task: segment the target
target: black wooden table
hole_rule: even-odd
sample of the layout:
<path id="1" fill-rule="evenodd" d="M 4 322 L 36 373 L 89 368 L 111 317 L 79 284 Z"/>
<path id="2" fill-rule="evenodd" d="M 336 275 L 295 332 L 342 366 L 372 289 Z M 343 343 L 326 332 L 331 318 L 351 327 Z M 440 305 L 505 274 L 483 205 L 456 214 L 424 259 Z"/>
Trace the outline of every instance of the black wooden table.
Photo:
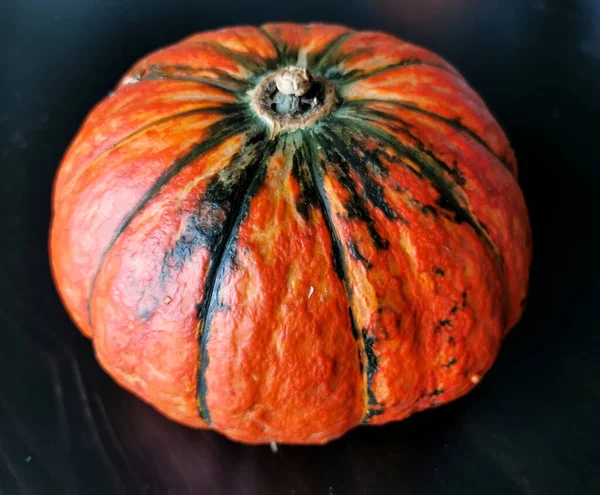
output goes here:
<path id="1" fill-rule="evenodd" d="M 600 355 L 598 230 L 600 162 L 600 2 L 592 0 L 454 0 L 349 2 L 313 0 L 248 2 L 241 0 L 157 2 L 109 0 L 1 0 L 0 5 L 0 483 L 0 493 L 167 494 L 380 494 L 586 494 L 600 493 Z M 535 250 L 530 300 L 524 317 L 507 339 L 495 367 L 473 394 L 452 404 L 385 427 L 363 427 L 324 447 L 256 447 L 238 445 L 212 432 L 193 431 L 169 422 L 112 382 L 96 364 L 90 343 L 78 334 L 57 297 L 49 272 L 46 246 L 51 185 L 60 158 L 88 110 L 105 95 L 138 57 L 196 31 L 240 23 L 259 24 L 271 20 L 336 22 L 358 28 L 384 30 L 438 52 L 455 64 L 485 99 L 509 135 L 521 167 L 520 179 L 531 213 Z"/>

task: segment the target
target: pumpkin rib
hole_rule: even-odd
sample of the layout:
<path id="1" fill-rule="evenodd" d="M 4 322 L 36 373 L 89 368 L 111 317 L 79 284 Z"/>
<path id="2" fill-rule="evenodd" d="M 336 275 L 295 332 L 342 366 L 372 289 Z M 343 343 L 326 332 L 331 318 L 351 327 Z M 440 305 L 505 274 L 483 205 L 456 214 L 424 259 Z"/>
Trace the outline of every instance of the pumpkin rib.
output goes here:
<path id="1" fill-rule="evenodd" d="M 495 153 L 487 142 L 473 130 L 466 126 L 456 119 L 449 119 L 430 111 L 424 109 L 416 105 L 399 101 L 395 101 L 379 99 L 369 98 L 368 99 L 352 100 L 345 100 L 343 104 L 345 107 L 362 106 L 361 111 L 367 105 L 371 103 L 380 103 L 397 107 L 424 115 L 443 123 L 467 135 L 481 145 L 492 155 L 497 159 L 515 175 L 515 172 L 505 158 Z M 385 112 L 380 112 L 382 117 L 394 122 L 400 121 L 392 115 Z"/>
<path id="2" fill-rule="evenodd" d="M 422 150 L 410 150 L 401 140 L 401 135 L 394 137 L 385 129 L 370 123 L 365 117 L 353 117 L 346 115 L 362 130 L 386 143 L 401 156 L 406 156 L 419 166 L 420 172 L 431 184 L 445 202 L 445 207 L 455 212 L 456 221 L 464 220 L 475 232 L 479 238 L 483 241 L 491 252 L 498 268 L 503 291 L 504 301 L 503 305 L 505 318 L 508 318 L 508 283 L 504 258 L 498 247 L 490 237 L 486 228 L 469 209 L 467 200 L 456 195 L 453 191 L 457 185 L 449 183 L 435 171 L 435 165 L 429 165 L 422 159 L 423 155 Z M 439 166 L 444 163 L 431 154 L 431 156 Z M 357 131 L 352 127 L 349 131 Z M 405 162 L 401 162 L 405 166 L 409 167 Z M 340 119 L 341 124 L 344 119 Z"/>
<path id="3" fill-rule="evenodd" d="M 174 120 L 196 114 L 216 112 L 222 112 L 226 106 L 226 111 L 230 110 L 233 112 L 243 107 L 238 103 L 233 103 L 229 104 L 225 103 L 219 106 L 206 107 L 190 110 L 169 115 L 160 119 L 150 122 L 142 127 L 132 132 L 103 150 L 92 158 L 84 167 L 80 167 L 62 184 L 63 192 L 59 198 L 63 198 L 70 190 L 69 186 L 87 170 L 94 165 L 107 154 L 125 145 L 140 134 L 144 133 L 153 127 Z"/>
<path id="4" fill-rule="evenodd" d="M 368 359 L 366 353 L 365 342 L 357 328 L 352 308 L 352 288 L 347 274 L 347 270 L 344 258 L 344 252 L 341 241 L 335 230 L 331 215 L 332 215 L 327 196 L 323 188 L 323 180 L 318 178 L 317 165 L 318 158 L 313 140 L 313 136 L 308 136 L 305 142 L 309 153 L 308 160 L 309 165 L 308 169 L 317 194 L 317 200 L 326 225 L 331 237 L 332 255 L 332 260 L 336 273 L 343 283 L 345 288 L 348 301 L 348 308 L 351 325 L 351 329 L 358 346 L 358 353 L 364 388 L 363 395 L 364 408 L 365 412 L 361 421 L 362 422 L 369 419 L 371 412 L 371 397 L 374 397 L 373 393 L 369 386 L 367 373 L 368 367 Z"/>
<path id="5" fill-rule="evenodd" d="M 384 214 L 388 219 L 400 221 L 407 224 L 407 220 L 398 214 L 384 198 L 381 186 L 378 185 L 366 171 L 366 160 L 357 155 L 353 149 L 344 145 L 340 135 L 333 128 L 322 133 L 327 133 L 331 145 L 341 159 L 346 161 L 350 169 L 356 173 L 362 182 L 364 190 L 364 196 L 373 206 Z"/>
<path id="6" fill-rule="evenodd" d="M 323 142 L 322 149 L 332 148 L 339 160 L 335 161 L 328 155 L 328 159 L 339 166 L 346 163 L 345 178 L 346 183 L 343 187 L 352 193 L 353 209 L 357 210 L 352 214 L 365 223 L 377 249 L 387 249 L 389 242 L 380 235 L 363 199 L 363 195 L 358 191 L 356 183 L 352 177 L 352 172 L 356 173 L 362 182 L 365 199 L 369 202 L 388 219 L 408 223 L 405 219 L 398 215 L 386 201 L 379 187 L 364 169 L 363 162 L 350 148 L 344 146 L 339 136 L 334 134 L 333 130 L 322 129 L 320 134 L 327 135 L 327 143 Z M 362 341 L 364 360 L 363 364 L 366 376 L 366 387 L 368 407 L 361 423 L 367 423 L 372 417 L 383 414 L 383 406 L 378 402 L 373 389 L 373 378 L 377 372 L 378 360 L 373 348 L 374 338 L 366 333 L 364 328 L 358 333 L 353 313 L 351 313 L 351 319 L 354 331 Z M 350 303 L 352 304 L 352 289 L 344 262 L 344 279 L 347 280 Z M 349 248 L 353 257 L 355 249 L 358 257 L 369 263 L 360 253 L 356 245 Z M 335 228 L 331 221 L 331 229 Z M 342 242 L 338 238 L 340 247 Z"/>
<path id="7" fill-rule="evenodd" d="M 426 177 L 443 198 L 448 202 L 447 206 L 451 208 L 467 222 L 498 257 L 501 257 L 498 249 L 490 238 L 484 226 L 471 214 L 466 205 L 461 204 L 467 201 L 453 192 L 458 184 L 451 183 L 443 178 L 435 169 L 435 165 L 427 162 L 424 158 L 425 153 L 421 149 L 412 148 L 401 142 L 399 136 L 393 136 L 384 128 L 371 124 L 365 115 L 359 116 L 345 115 L 345 117 L 354 122 L 364 132 L 391 146 L 399 155 L 408 157 L 419 166 L 419 172 Z M 442 166 L 447 171 L 452 170 L 444 162 L 431 155 L 430 157 L 438 166 Z M 342 117 L 340 123 L 345 122 Z"/>
<path id="8" fill-rule="evenodd" d="M 249 85 L 247 82 L 227 75 L 216 69 L 195 68 L 187 66 L 166 66 L 153 66 L 150 71 L 142 75 L 133 76 L 137 81 L 152 80 L 173 80 L 186 81 L 204 84 L 211 87 L 227 92 L 229 94 L 237 96 L 243 91 L 248 89 Z M 189 76 L 166 74 L 157 73 L 156 69 L 166 70 L 171 68 L 183 71 L 214 71 L 218 77 L 214 79 Z M 224 84 L 219 83 L 219 79 L 224 79 L 240 85 L 245 84 L 242 88 L 235 90 Z"/>
<path id="9" fill-rule="evenodd" d="M 344 33 L 335 38 L 331 41 L 319 52 L 314 55 L 316 60 L 311 61 L 313 62 L 309 67 L 310 69 L 321 72 L 321 69 L 324 64 L 328 63 L 330 59 L 335 53 L 339 48 L 341 44 L 349 39 L 353 36 L 356 35 L 356 31 L 351 30 Z"/>
<path id="10" fill-rule="evenodd" d="M 412 124 L 400 119 L 396 119 L 391 122 L 387 122 L 381 119 L 381 112 L 371 109 L 363 109 L 359 114 L 350 108 L 346 108 L 346 117 L 353 118 L 363 122 L 371 122 L 376 124 L 374 128 L 390 134 L 386 127 L 391 128 L 394 132 L 407 137 L 416 142 L 417 146 L 410 149 L 411 152 L 428 156 L 434 163 L 431 170 L 435 170 L 436 166 L 438 167 L 451 178 L 452 183 L 449 185 L 453 188 L 456 185 L 461 186 L 465 184 L 465 180 L 460 170 L 456 166 L 452 167 L 442 160 L 436 157 L 431 151 L 427 150 L 421 141 L 411 132 Z M 402 144 L 405 149 L 409 150 L 408 145 Z"/>
<path id="11" fill-rule="evenodd" d="M 283 61 L 283 53 L 280 47 L 280 45 L 270 33 L 265 29 L 265 25 L 261 25 L 263 26 L 258 27 L 258 29 L 269 41 L 272 45 L 276 52 L 277 56 L 277 62 L 280 63 Z"/>
<path id="12" fill-rule="evenodd" d="M 247 184 L 240 187 L 244 191 L 240 196 L 239 204 L 232 207 L 232 213 L 228 215 L 227 226 L 223 227 L 224 234 L 223 239 L 211 264 L 204 284 L 205 286 L 203 302 L 199 312 L 200 330 L 198 338 L 199 342 L 199 357 L 200 361 L 198 369 L 197 389 L 198 399 L 198 411 L 201 418 L 210 426 L 211 418 L 206 399 L 208 389 L 206 381 L 206 372 L 209 362 L 209 357 L 207 347 L 211 323 L 215 308 L 220 303 L 213 298 L 218 296 L 220 287 L 222 283 L 226 266 L 225 261 L 236 241 L 236 236 L 240 226 L 247 215 L 251 200 L 265 181 L 268 160 L 278 143 L 278 139 L 270 141 L 263 138 L 263 148 L 259 154 L 260 158 L 256 162 L 256 171 L 251 176 Z"/>
<path id="13" fill-rule="evenodd" d="M 242 66 L 242 67 L 256 76 L 262 73 L 264 69 L 268 67 L 268 63 L 261 64 L 255 60 L 239 52 L 234 51 L 217 42 L 203 41 L 192 41 L 184 43 L 188 45 L 198 45 L 210 47 L 221 53 L 223 55 L 230 58 Z"/>
<path id="14" fill-rule="evenodd" d="M 423 154 L 421 150 L 412 150 L 400 141 L 400 136 L 393 137 L 387 130 L 372 124 L 363 117 L 356 117 L 346 116 L 351 120 L 363 131 L 389 145 L 401 156 L 406 156 L 419 166 L 419 172 L 431 183 L 445 203 L 445 207 L 455 212 L 456 221 L 464 220 L 476 233 L 494 255 L 495 259 L 502 274 L 503 284 L 506 292 L 506 277 L 503 256 L 488 234 L 486 229 L 470 211 L 466 200 L 454 193 L 456 185 L 448 182 L 435 171 L 435 165 L 428 164 L 423 159 Z M 438 164 L 444 163 L 434 158 Z M 355 132 L 356 128 L 349 129 Z M 344 119 L 340 119 L 341 124 Z"/>
<path id="15" fill-rule="evenodd" d="M 210 126 L 208 137 L 192 147 L 190 151 L 177 159 L 173 163 L 155 182 L 136 205 L 124 218 L 117 228 L 109 243 L 102 253 L 94 274 L 87 299 L 88 320 L 91 324 L 91 302 L 96 281 L 107 254 L 125 229 L 126 229 L 133 219 L 165 185 L 187 165 L 218 145 L 226 139 L 242 132 L 248 127 L 250 117 L 242 118 L 234 114 L 223 119 Z"/>
<path id="16" fill-rule="evenodd" d="M 373 76 L 379 75 L 388 71 L 404 67 L 419 65 L 431 67 L 449 72 L 456 75 L 457 73 L 442 65 L 424 61 L 412 57 L 382 68 L 374 70 L 370 72 L 366 72 L 355 69 L 341 75 L 340 79 L 336 79 L 336 84 L 343 86 L 355 83 Z M 348 76 L 352 76 L 349 79 Z"/>
<path id="17" fill-rule="evenodd" d="M 357 33 L 353 30 L 347 30 L 331 40 L 321 50 L 308 54 L 311 58 L 310 62 L 307 60 L 306 64 L 300 63 L 298 59 L 299 53 L 299 49 L 295 48 L 291 50 L 282 40 L 278 40 L 276 36 L 273 35 L 265 28 L 269 25 L 275 27 L 281 27 L 276 24 L 265 24 L 259 28 L 260 32 L 264 34 L 273 45 L 277 53 L 277 61 L 279 65 L 305 65 L 310 69 L 316 72 L 320 72 L 320 67 L 329 59 L 330 55 L 338 49 L 340 45 L 352 35 Z M 316 25 L 309 25 L 308 28 Z"/>

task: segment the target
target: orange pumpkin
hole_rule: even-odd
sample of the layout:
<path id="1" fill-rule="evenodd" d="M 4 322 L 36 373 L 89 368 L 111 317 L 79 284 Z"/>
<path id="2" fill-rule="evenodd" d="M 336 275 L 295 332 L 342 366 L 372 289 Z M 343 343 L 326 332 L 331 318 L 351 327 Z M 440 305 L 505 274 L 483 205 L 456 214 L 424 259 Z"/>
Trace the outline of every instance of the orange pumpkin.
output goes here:
<path id="1" fill-rule="evenodd" d="M 62 299 L 80 330 L 92 339 L 99 362 L 116 381 L 172 419 L 193 427 L 211 428 L 241 442 L 326 443 L 359 424 L 382 424 L 455 399 L 472 389 L 492 365 L 504 336 L 520 317 L 526 293 L 531 255 L 530 229 L 525 204 L 516 180 L 516 161 L 506 137 L 481 100 L 452 66 L 432 53 L 388 35 L 324 25 L 269 24 L 261 28 L 239 27 L 198 34 L 140 60 L 125 76 L 114 91 L 91 112 L 65 156 L 55 182 L 50 248 L 53 273 Z"/>

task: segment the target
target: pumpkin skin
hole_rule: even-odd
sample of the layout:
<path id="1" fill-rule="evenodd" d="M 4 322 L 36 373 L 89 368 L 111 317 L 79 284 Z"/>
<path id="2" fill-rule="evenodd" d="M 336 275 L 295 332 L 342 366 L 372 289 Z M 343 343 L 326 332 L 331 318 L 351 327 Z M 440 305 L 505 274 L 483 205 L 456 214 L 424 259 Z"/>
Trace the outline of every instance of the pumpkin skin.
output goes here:
<path id="1" fill-rule="evenodd" d="M 55 181 L 50 246 L 51 265 L 59 293 L 75 324 L 92 340 L 99 363 L 120 384 L 176 422 L 199 428 L 212 428 L 239 442 L 326 443 L 359 424 L 383 424 L 458 398 L 473 388 L 494 363 L 503 337 L 520 317 L 526 295 L 531 254 L 531 236 L 526 206 L 516 180 L 516 161 L 506 137 L 483 102 L 451 65 L 430 52 L 382 33 L 353 31 L 340 26 L 271 24 L 259 28 L 238 27 L 197 34 L 142 59 L 125 75 L 113 93 L 92 110 L 64 157 Z M 266 76 L 289 66 L 305 67 L 334 86 L 336 98 L 332 111 L 300 130 L 277 132 L 254 112 L 250 97 Z"/>

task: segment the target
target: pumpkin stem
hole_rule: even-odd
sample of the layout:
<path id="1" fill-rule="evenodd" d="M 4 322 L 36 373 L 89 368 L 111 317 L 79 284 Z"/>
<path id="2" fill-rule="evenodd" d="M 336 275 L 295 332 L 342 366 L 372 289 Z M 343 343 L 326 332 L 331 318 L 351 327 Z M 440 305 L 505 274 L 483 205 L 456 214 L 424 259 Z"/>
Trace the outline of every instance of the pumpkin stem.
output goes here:
<path id="1" fill-rule="evenodd" d="M 313 76 L 306 68 L 290 66 L 282 69 L 264 78 L 258 86 L 249 92 L 251 99 L 251 106 L 261 119 L 267 123 L 271 130 L 271 137 L 284 132 L 290 132 L 308 127 L 318 120 L 332 111 L 337 101 L 336 93 L 334 84 L 321 76 Z"/>
<path id="2" fill-rule="evenodd" d="M 312 77 L 306 68 L 296 67 L 288 67 L 275 74 L 275 83 L 278 91 L 285 95 L 299 97 L 305 95 L 312 85 Z"/>

